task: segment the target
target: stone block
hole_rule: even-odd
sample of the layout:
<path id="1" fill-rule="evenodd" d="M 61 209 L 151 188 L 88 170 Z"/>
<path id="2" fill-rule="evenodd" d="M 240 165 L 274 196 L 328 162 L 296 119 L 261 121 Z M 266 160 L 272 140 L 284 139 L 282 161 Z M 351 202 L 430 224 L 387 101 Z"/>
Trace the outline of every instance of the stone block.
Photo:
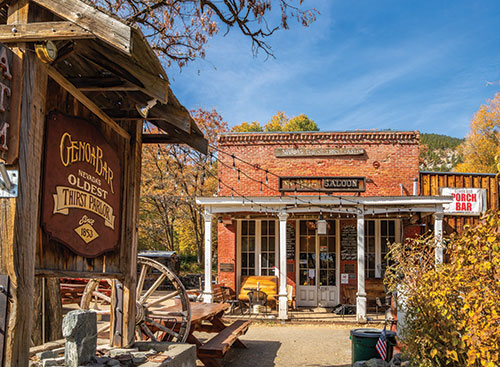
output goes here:
<path id="1" fill-rule="evenodd" d="M 65 350 L 65 359 L 66 367 L 78 367 L 86 364 L 92 361 L 96 357 L 97 337 L 97 322 L 96 313 L 88 310 L 75 310 L 70 312 L 64 317 L 62 327 L 63 335 L 66 339 Z"/>

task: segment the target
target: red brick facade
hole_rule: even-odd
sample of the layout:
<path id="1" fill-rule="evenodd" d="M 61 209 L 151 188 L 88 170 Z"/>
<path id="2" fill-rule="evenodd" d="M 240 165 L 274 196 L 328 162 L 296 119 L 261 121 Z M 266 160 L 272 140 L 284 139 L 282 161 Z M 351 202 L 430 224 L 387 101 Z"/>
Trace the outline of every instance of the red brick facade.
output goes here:
<path id="1" fill-rule="evenodd" d="M 368 185 L 362 196 L 401 196 L 401 183 L 403 186 L 403 195 L 413 195 L 413 179 L 419 177 L 419 132 L 371 132 L 313 133 L 233 133 L 220 136 L 218 142 L 220 149 L 279 176 L 366 176 Z M 219 153 L 219 176 L 228 187 L 222 183 L 219 196 L 243 195 L 248 196 L 278 196 L 278 177 L 268 174 L 269 187 L 260 184 L 245 176 L 246 174 L 254 179 L 266 183 L 266 172 L 250 166 L 236 159 L 234 161 L 230 155 Z M 349 156 L 285 158 L 276 158 L 274 152 L 276 148 L 320 148 L 363 148 L 366 153 L 360 156 Z M 237 168 L 241 170 L 239 183 Z"/>
<path id="2" fill-rule="evenodd" d="M 278 189 L 278 176 L 325 176 L 366 177 L 366 190 L 361 196 L 404 196 L 413 194 L 413 180 L 419 177 L 419 132 L 375 132 L 314 133 L 232 133 L 219 136 L 218 145 L 223 152 L 219 152 L 219 177 L 221 181 L 219 196 L 280 196 Z M 237 243 L 237 221 L 233 220 L 231 224 L 218 224 L 218 263 L 234 263 L 234 272 L 218 272 L 219 282 L 237 291 L 239 267 Z M 355 148 L 364 150 L 364 155 L 354 155 L 319 157 L 293 157 L 279 158 L 274 155 L 277 148 L 286 149 L 315 148 Z M 295 287 L 296 275 L 295 260 L 286 260 L 290 267 L 287 273 L 287 282 Z M 355 220 L 343 218 L 342 224 L 356 225 Z M 349 263 L 356 267 L 356 261 L 342 262 L 342 266 Z M 349 286 L 355 286 L 355 279 L 349 279 Z M 343 195 L 356 195 L 351 192 Z M 266 175 L 265 169 L 271 172 Z"/>

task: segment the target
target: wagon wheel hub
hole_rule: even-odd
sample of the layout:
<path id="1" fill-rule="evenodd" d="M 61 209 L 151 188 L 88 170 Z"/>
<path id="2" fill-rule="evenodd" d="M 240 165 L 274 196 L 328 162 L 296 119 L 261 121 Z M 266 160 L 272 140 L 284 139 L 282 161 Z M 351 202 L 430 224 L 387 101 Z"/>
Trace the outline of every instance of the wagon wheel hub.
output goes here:
<path id="1" fill-rule="evenodd" d="M 136 325 L 138 325 L 145 320 L 145 309 L 143 305 L 141 305 L 137 300 L 136 302 Z"/>

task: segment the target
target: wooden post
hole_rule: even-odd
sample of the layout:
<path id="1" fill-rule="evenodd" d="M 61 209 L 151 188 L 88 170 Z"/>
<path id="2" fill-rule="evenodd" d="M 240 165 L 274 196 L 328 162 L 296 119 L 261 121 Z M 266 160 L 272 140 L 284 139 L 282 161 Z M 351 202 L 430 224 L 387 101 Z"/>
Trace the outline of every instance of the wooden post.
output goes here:
<path id="1" fill-rule="evenodd" d="M 435 264 L 442 264 L 444 256 L 443 241 L 443 212 L 437 212 L 434 215 L 434 234 L 436 246 L 435 251 Z M 441 210 L 442 211 L 442 207 Z"/>
<path id="2" fill-rule="evenodd" d="M 43 131 L 45 115 L 45 100 L 47 81 L 46 66 L 41 63 L 33 53 L 18 51 L 18 55 L 23 58 L 23 66 L 24 72 L 22 106 L 20 126 L 20 148 L 18 164 L 19 176 L 18 197 L 14 199 L 0 199 L 0 211 L 2 227 L 0 231 L 0 244 L 1 272 L 7 273 L 11 279 L 11 294 L 12 298 L 9 304 L 8 328 L 6 337 L 5 356 L 6 365 L 13 366 L 27 366 L 29 361 L 29 351 L 33 318 L 33 303 L 35 264 L 35 253 L 39 226 L 40 180 L 41 174 Z M 20 1 L 16 4 L 19 12 L 27 12 L 27 4 L 24 8 Z"/>
<path id="3" fill-rule="evenodd" d="M 203 295 L 203 299 L 205 303 L 212 303 L 212 286 L 211 282 L 212 276 L 212 258 L 211 260 L 212 253 L 211 249 L 212 243 L 211 239 L 212 235 L 212 214 L 206 211 L 204 215 L 205 229 L 205 270 L 204 268 L 205 276 L 205 285 Z"/>
<path id="4" fill-rule="evenodd" d="M 122 247 L 122 267 L 124 275 L 123 286 L 123 345 L 128 346 L 134 342 L 135 331 L 137 268 L 137 256 L 138 238 L 137 227 L 140 199 L 141 164 L 142 152 L 142 120 L 128 122 L 130 125 L 129 131 L 131 136 L 129 153 L 127 159 L 127 168 L 125 175 L 129 183 L 126 190 L 126 201 L 127 205 L 123 208 L 123 215 L 126 216 L 124 240 Z"/>
<path id="5" fill-rule="evenodd" d="M 357 221 L 357 288 L 358 288 L 357 292 L 356 313 L 358 322 L 366 322 L 366 311 L 367 297 L 365 287 L 365 252 L 364 229 L 364 210 L 362 207 L 358 208 Z"/>
<path id="6" fill-rule="evenodd" d="M 287 286 L 287 281 L 286 258 L 287 254 L 286 249 L 286 228 L 288 213 L 281 213 L 278 215 L 279 219 L 279 285 L 279 309 L 278 318 L 282 320 L 288 319 L 288 309 Z"/>

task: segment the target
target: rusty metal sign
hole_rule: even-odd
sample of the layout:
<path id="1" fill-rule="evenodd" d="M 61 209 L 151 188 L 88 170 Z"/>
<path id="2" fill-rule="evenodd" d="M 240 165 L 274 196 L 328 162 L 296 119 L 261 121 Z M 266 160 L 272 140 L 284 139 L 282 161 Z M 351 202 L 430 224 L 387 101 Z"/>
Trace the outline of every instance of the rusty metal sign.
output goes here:
<path id="1" fill-rule="evenodd" d="M 9 165 L 14 164 L 18 157 L 19 145 L 20 112 L 22 89 L 22 64 L 20 58 L 7 47 L 0 43 L 0 160 Z"/>
<path id="2" fill-rule="evenodd" d="M 52 238 L 68 247 L 74 252 L 82 256 L 91 258 L 114 249 L 119 240 L 121 211 L 121 166 L 119 156 L 94 125 L 85 120 L 66 116 L 58 113 L 53 113 L 48 118 L 46 132 L 42 220 L 42 228 Z"/>

